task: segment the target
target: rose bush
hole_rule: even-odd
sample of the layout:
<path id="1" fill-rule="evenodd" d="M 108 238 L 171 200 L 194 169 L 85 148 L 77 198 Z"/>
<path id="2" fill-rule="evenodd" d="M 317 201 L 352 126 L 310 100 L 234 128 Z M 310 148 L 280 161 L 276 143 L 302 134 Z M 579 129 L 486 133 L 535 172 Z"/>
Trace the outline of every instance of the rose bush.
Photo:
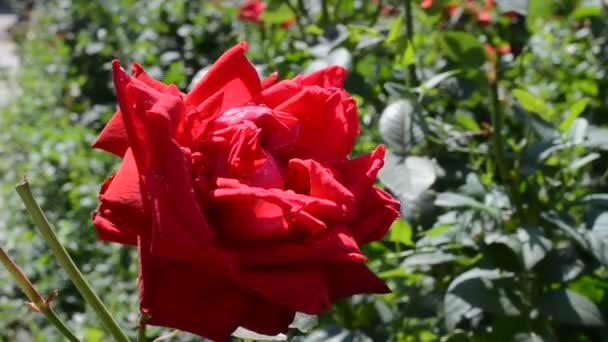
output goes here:
<path id="1" fill-rule="evenodd" d="M 101 187 L 99 207 L 92 217 L 100 239 L 138 247 L 140 262 L 140 302 L 142 311 L 150 315 L 149 323 L 176 328 L 219 340 L 225 339 L 239 326 L 261 333 L 272 335 L 286 331 L 296 311 L 316 315 L 340 298 L 360 293 L 385 293 L 390 289 L 367 268 L 359 246 L 383 237 L 398 214 L 399 203 L 373 184 L 383 163 L 384 147 L 380 146 L 370 153 L 352 159 L 348 157 L 359 131 L 356 103 L 342 88 L 346 70 L 335 66 L 289 80 L 279 81 L 276 73 L 261 81 L 245 55 L 246 43 L 241 43 L 226 52 L 191 91 L 185 95 L 173 85 L 166 85 L 149 77 L 138 64 L 134 64 L 132 75 L 126 73 L 117 60 L 113 62 L 113 79 L 120 108 L 100 134 L 93 146 L 123 157 L 121 166 Z"/>

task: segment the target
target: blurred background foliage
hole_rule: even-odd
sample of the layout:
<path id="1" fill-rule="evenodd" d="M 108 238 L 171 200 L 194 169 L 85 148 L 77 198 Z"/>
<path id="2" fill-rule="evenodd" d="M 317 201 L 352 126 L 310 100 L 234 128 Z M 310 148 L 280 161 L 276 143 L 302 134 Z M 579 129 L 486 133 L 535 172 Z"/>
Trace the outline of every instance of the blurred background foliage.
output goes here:
<path id="1" fill-rule="evenodd" d="M 137 322 L 136 257 L 133 249 L 97 242 L 90 220 L 99 186 L 118 160 L 88 147 L 116 107 L 110 76 L 110 60 L 120 58 L 125 65 L 137 60 L 154 76 L 186 90 L 222 52 L 242 39 L 250 42 L 249 56 L 262 76 L 277 70 L 283 79 L 336 63 L 350 70 L 345 86 L 358 102 L 362 130 L 354 156 L 384 142 L 390 150 L 379 181 L 403 203 L 402 216 L 385 239 L 366 246 L 369 264 L 393 289 L 392 295 L 360 296 L 341 302 L 319 319 L 319 324 L 303 341 L 499 341 L 606 341 L 608 302 L 608 33 L 607 3 L 600 0 L 497 1 L 431 0 L 265 0 L 262 12 L 254 2 L 186 0 L 52 0 L 36 2 L 12 1 L 22 20 L 12 30 L 22 60 L 14 100 L 0 111 L 0 241 L 44 294 L 60 289 L 55 308 L 86 341 L 105 341 L 109 339 L 56 263 L 26 217 L 13 187 L 21 175 L 28 174 L 37 196 L 71 254 L 123 326 L 134 334 Z M 24 296 L 3 268 L 0 272 L 0 341 L 52 341 L 61 339 L 43 319 L 23 306 Z M 167 333 L 163 328 L 149 329 L 149 337 Z M 181 333 L 175 340 L 194 341 L 196 337 Z"/>

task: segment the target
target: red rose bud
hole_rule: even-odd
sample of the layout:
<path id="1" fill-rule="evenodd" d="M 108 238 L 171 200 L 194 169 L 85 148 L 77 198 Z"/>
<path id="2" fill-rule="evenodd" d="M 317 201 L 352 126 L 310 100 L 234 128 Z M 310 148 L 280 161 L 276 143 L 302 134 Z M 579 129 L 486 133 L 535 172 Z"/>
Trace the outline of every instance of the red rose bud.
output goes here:
<path id="1" fill-rule="evenodd" d="M 281 23 L 281 27 L 285 29 L 288 29 L 291 25 L 295 23 L 295 17 L 292 17 Z"/>
<path id="2" fill-rule="evenodd" d="M 123 158 L 120 167 L 101 187 L 99 206 L 92 217 L 99 239 L 139 247 L 139 291 L 141 311 L 151 316 L 146 324 L 165 326 L 201 335 L 214 340 L 226 340 L 239 326 L 268 336 L 287 332 L 296 312 L 318 315 L 338 299 L 362 293 L 385 293 L 390 291 L 386 284 L 367 268 L 360 246 L 382 238 L 399 214 L 399 203 L 374 184 L 385 154 L 383 145 L 359 157 L 350 157 L 359 129 L 356 102 L 343 88 L 346 71 L 336 65 L 288 80 L 279 80 L 275 73 L 262 81 L 245 55 L 247 44 L 241 43 L 224 53 L 189 93 L 150 78 L 138 64 L 134 64 L 132 76 L 125 72 L 118 61 L 112 62 L 114 83 L 120 109 L 105 126 L 93 146 Z"/>
<path id="3" fill-rule="evenodd" d="M 480 9 L 478 10 L 477 11 L 477 20 L 480 24 L 485 25 L 486 25 L 490 24 L 491 20 L 491 14 L 485 10 L 484 9 Z"/>
<path id="4" fill-rule="evenodd" d="M 421 8 L 431 8 L 433 5 L 433 0 L 422 0 L 420 4 Z"/>
<path id="5" fill-rule="evenodd" d="M 259 24 L 263 24 L 263 20 L 260 17 L 265 10 L 265 6 L 263 2 L 259 0 L 249 0 L 241 4 L 238 8 L 239 18 L 242 20 L 254 22 Z"/>

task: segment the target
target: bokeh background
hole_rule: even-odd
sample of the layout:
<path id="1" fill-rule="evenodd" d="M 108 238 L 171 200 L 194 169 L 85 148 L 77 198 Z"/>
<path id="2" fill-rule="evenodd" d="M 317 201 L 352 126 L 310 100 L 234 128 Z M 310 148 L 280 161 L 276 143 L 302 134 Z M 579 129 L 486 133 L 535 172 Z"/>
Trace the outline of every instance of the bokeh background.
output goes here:
<path id="1" fill-rule="evenodd" d="M 250 43 L 248 55 L 263 77 L 276 70 L 283 79 L 338 63 L 349 71 L 345 87 L 358 102 L 361 131 L 353 156 L 384 142 L 390 150 L 378 182 L 402 202 L 402 215 L 385 239 L 365 247 L 370 267 L 386 280 L 394 293 L 381 296 L 358 296 L 341 302 L 321 317 L 315 329 L 299 339 L 305 341 L 451 341 L 608 341 L 608 294 L 608 2 L 600 0 L 420 0 L 288 0 L 284 1 L 134 0 L 0 0 L 0 242 L 42 292 L 61 291 L 53 306 L 85 342 L 110 340 L 47 249 L 24 212 L 13 187 L 27 173 L 37 197 L 70 253 L 124 328 L 134 335 L 137 322 L 136 250 L 97 241 L 90 219 L 101 182 L 117 166 L 118 160 L 89 146 L 116 108 L 110 75 L 110 60 L 119 57 L 125 66 L 137 60 L 155 77 L 186 90 L 224 50 L 245 39 Z M 59 341 L 63 340 L 43 318 L 25 307 L 24 296 L 6 271 L 0 268 L 0 341 Z M 149 328 L 149 339 L 170 332 L 166 329 Z M 174 341 L 200 341 L 197 337 L 182 333 Z"/>

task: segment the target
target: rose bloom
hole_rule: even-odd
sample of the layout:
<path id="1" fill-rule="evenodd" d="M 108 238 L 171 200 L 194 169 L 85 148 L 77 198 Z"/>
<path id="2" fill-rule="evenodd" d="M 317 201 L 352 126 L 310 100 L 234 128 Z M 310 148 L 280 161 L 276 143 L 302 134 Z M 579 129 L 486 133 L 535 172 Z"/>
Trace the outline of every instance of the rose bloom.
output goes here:
<path id="1" fill-rule="evenodd" d="M 132 76 L 126 73 L 117 60 L 112 63 L 114 84 L 120 108 L 102 131 L 93 146 L 123 158 L 118 171 L 107 179 L 101 189 L 99 206 L 92 218 L 100 239 L 139 247 L 139 290 L 141 310 L 150 315 L 149 324 L 172 327 L 218 340 L 225 340 L 238 326 L 269 335 L 286 332 L 296 312 L 317 315 L 338 299 L 356 294 L 390 292 L 385 283 L 367 268 L 360 246 L 383 237 L 398 214 L 399 203 L 373 183 L 383 163 L 384 147 L 354 158 L 349 157 L 359 130 L 356 103 L 343 88 L 345 69 L 335 66 L 289 80 L 279 81 L 276 74 L 260 81 L 254 68 L 244 55 L 247 43 L 240 43 L 221 56 L 199 83 L 187 94 L 149 77 L 137 63 L 133 65 Z"/>
<path id="2" fill-rule="evenodd" d="M 262 24 L 263 22 L 259 16 L 265 11 L 265 6 L 262 1 L 258 0 L 250 0 L 246 1 L 238 7 L 239 19 L 249 21 Z"/>
<path id="3" fill-rule="evenodd" d="M 265 10 L 265 4 L 260 0 L 248 0 L 241 4 L 238 8 L 239 19 L 256 23 L 262 25 L 264 24 L 264 20 L 260 17 Z M 280 24 L 281 28 L 288 29 L 295 21 L 295 17 L 291 17 Z"/>

